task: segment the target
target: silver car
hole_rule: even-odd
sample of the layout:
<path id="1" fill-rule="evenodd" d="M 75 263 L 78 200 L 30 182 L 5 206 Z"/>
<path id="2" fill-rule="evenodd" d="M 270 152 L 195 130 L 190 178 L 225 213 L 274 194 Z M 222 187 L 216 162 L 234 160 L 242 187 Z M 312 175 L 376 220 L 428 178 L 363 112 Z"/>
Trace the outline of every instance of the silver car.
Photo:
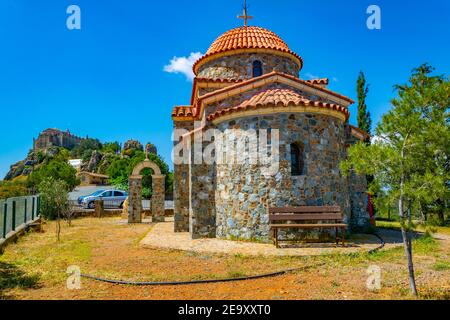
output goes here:
<path id="1" fill-rule="evenodd" d="M 126 191 L 118 190 L 103 190 L 105 191 L 95 193 L 89 196 L 83 197 L 81 200 L 81 206 L 86 209 L 95 209 L 95 200 L 103 200 L 104 206 L 106 208 L 122 208 L 125 200 L 127 199 L 128 195 Z"/>

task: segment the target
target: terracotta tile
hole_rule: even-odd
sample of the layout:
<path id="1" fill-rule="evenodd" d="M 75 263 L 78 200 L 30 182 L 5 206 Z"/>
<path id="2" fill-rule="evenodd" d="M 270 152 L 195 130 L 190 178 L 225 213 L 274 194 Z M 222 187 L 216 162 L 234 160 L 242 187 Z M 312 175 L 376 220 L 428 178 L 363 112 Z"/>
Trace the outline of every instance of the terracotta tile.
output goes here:
<path id="1" fill-rule="evenodd" d="M 226 51 L 241 49 L 270 49 L 277 50 L 291 54 L 302 62 L 301 57 L 294 53 L 280 37 L 271 31 L 260 27 L 249 26 L 251 27 L 241 27 L 228 31 L 215 40 L 208 50 L 207 53 L 194 64 L 194 71 L 197 65 L 204 59 L 213 55 L 222 53 Z"/>
<path id="2" fill-rule="evenodd" d="M 342 112 L 349 118 L 349 110 L 338 105 L 316 101 L 311 101 L 294 91 L 289 89 L 271 89 L 269 90 L 265 90 L 257 94 L 235 107 L 220 110 L 208 116 L 207 120 L 211 121 L 221 116 L 239 111 L 243 111 L 258 108 L 262 108 L 274 105 L 278 107 L 286 107 L 290 105 L 303 105 L 328 108 Z"/>

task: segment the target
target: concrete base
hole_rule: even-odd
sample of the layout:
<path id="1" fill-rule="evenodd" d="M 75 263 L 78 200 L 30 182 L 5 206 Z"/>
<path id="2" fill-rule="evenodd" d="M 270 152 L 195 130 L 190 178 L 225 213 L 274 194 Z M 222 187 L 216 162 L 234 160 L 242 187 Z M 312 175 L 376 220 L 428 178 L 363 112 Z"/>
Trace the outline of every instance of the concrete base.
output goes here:
<path id="1" fill-rule="evenodd" d="M 36 231 L 41 231 L 41 218 L 38 218 L 26 224 L 23 224 L 20 226 L 14 231 L 9 232 L 6 236 L 6 239 L 1 239 L 0 242 L 0 254 L 3 254 L 4 251 L 7 246 L 8 245 L 12 243 L 17 242 L 18 239 L 31 229 L 35 230 Z"/>

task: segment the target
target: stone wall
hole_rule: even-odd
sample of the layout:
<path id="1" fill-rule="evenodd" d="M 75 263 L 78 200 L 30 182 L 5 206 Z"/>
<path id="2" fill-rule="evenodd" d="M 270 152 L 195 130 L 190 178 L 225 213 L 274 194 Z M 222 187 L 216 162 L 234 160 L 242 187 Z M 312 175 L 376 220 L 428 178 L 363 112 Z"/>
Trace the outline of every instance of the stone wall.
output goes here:
<path id="1" fill-rule="evenodd" d="M 348 178 L 349 191 L 351 207 L 352 214 L 350 222 L 350 229 L 355 232 L 365 232 L 369 231 L 371 225 L 370 221 L 370 217 L 368 211 L 368 186 L 366 176 L 357 175 L 352 171 Z M 360 140 L 352 135 L 350 126 L 346 125 L 346 131 L 347 145 L 349 146 L 360 142 Z"/>
<path id="2" fill-rule="evenodd" d="M 152 175 L 152 193 L 151 204 L 152 218 L 152 222 L 156 223 L 165 221 L 165 175 Z"/>
<path id="3" fill-rule="evenodd" d="M 189 232 L 189 211 L 190 203 L 189 172 L 189 166 L 186 162 L 181 164 L 174 164 L 174 180 L 173 184 L 174 202 L 174 228 L 175 232 Z M 175 129 L 183 129 L 187 131 L 193 130 L 193 122 L 175 122 Z M 180 154 L 175 156 L 181 157 L 184 156 L 181 149 Z M 178 141 L 174 141 L 174 147 L 178 145 Z"/>
<path id="4" fill-rule="evenodd" d="M 349 189 L 351 208 L 352 213 L 350 223 L 350 229 L 354 232 L 367 232 L 370 227 L 370 217 L 368 211 L 368 191 L 367 180 L 365 176 L 357 175 L 355 173 L 351 173 L 348 181 L 349 185 Z"/>
<path id="5" fill-rule="evenodd" d="M 199 162 L 196 161 L 195 149 L 194 146 L 195 141 L 193 136 L 191 143 L 191 163 L 189 166 L 189 177 L 190 197 L 189 201 L 190 205 L 189 210 L 189 230 L 193 239 L 202 238 L 216 238 L 216 211 L 215 198 L 216 182 L 215 178 L 216 172 L 216 165 L 208 164 L 202 160 L 202 150 L 211 143 L 207 141 L 203 141 L 199 156 Z"/>
<path id="6" fill-rule="evenodd" d="M 223 238 L 250 239 L 264 241 L 270 241 L 267 207 L 271 206 L 282 207 L 286 206 L 317 205 L 339 205 L 343 210 L 346 222 L 350 220 L 350 204 L 347 180 L 341 176 L 338 168 L 340 160 L 345 156 L 345 142 L 344 123 L 337 119 L 329 116 L 310 114 L 278 114 L 274 115 L 244 118 L 219 124 L 218 128 L 228 139 L 235 139 L 234 133 L 227 133 L 227 129 L 266 129 L 271 128 L 280 130 L 280 167 L 278 172 L 275 176 L 267 177 L 262 174 L 260 165 L 245 164 L 217 165 L 216 186 L 217 236 Z M 297 141 L 301 141 L 305 145 L 304 158 L 305 168 L 303 176 L 291 177 L 290 156 L 290 144 Z M 295 237 L 321 238 L 327 236 L 327 231 L 315 230 L 284 234 L 286 238 Z"/>
<path id="7" fill-rule="evenodd" d="M 299 66 L 292 60 L 286 57 L 271 54 L 257 53 L 242 53 L 218 58 L 210 61 L 201 66 L 199 70 L 198 77 L 202 78 L 219 79 L 249 79 L 253 77 L 253 62 L 257 60 L 261 61 L 263 65 L 263 74 L 269 73 L 275 71 L 286 73 L 290 75 L 298 77 L 299 71 Z"/>
<path id="8" fill-rule="evenodd" d="M 128 209 L 128 223 L 142 223 L 142 218 L 141 214 L 142 212 L 142 200 L 141 196 L 142 190 L 142 177 L 138 176 L 134 177 L 132 175 L 129 179 L 129 189 L 130 191 L 128 199 L 129 200 Z"/>

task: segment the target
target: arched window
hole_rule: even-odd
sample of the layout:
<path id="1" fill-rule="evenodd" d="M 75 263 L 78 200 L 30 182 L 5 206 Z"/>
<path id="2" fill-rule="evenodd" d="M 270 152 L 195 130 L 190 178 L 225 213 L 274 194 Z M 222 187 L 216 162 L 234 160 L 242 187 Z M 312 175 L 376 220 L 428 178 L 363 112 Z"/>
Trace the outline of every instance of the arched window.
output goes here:
<path id="1" fill-rule="evenodd" d="M 294 176 L 300 176 L 304 174 L 304 162 L 303 158 L 304 148 L 303 144 L 299 142 L 296 142 L 291 144 L 291 175 Z"/>
<path id="2" fill-rule="evenodd" d="M 253 62 L 253 77 L 258 77 L 263 75 L 262 65 L 261 61 L 256 60 L 256 61 Z"/>

